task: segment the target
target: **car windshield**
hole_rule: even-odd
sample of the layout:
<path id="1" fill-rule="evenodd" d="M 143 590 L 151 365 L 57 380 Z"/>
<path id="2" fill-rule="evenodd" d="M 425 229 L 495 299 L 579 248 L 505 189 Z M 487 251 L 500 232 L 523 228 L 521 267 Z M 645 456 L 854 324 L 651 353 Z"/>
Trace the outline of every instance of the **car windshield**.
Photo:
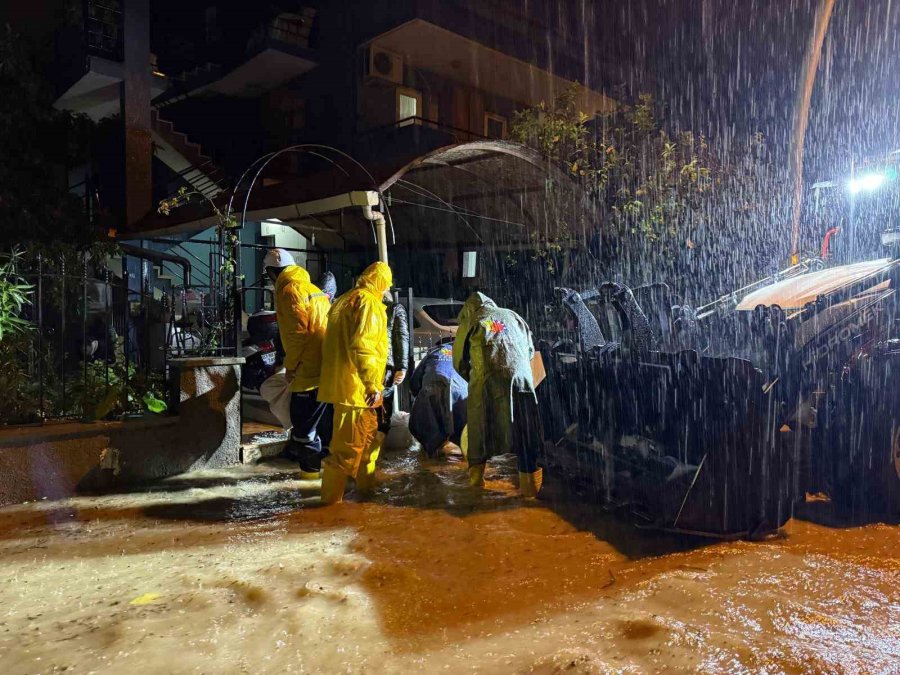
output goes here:
<path id="1" fill-rule="evenodd" d="M 462 306 L 461 304 L 449 304 L 432 304 L 423 306 L 423 311 L 439 325 L 448 326 L 458 326 L 458 316 Z"/>

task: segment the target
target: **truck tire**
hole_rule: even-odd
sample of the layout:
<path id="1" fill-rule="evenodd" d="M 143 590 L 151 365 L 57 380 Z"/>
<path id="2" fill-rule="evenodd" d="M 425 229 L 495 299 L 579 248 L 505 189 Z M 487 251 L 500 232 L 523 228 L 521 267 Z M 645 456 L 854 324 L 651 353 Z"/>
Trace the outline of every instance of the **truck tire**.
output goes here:
<path id="1" fill-rule="evenodd" d="M 900 354 L 886 353 L 866 358 L 843 389 L 843 395 L 839 398 L 841 408 L 839 429 L 836 430 L 831 456 L 831 496 L 833 501 L 856 512 L 867 514 L 900 515 Z"/>

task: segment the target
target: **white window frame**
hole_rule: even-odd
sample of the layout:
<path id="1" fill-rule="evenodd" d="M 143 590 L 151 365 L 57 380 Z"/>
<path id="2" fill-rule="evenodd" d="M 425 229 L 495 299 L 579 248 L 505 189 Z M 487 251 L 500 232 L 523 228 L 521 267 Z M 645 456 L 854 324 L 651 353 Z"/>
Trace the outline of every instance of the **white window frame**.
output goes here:
<path id="1" fill-rule="evenodd" d="M 395 119 L 399 126 L 406 126 L 419 123 L 423 117 L 424 113 L 423 107 L 423 97 L 421 91 L 414 89 L 402 87 L 397 87 L 396 92 Z M 401 105 L 400 107 L 401 96 L 405 96 L 416 100 L 416 113 L 414 117 L 419 119 L 401 118 L 400 115 Z"/>
<path id="2" fill-rule="evenodd" d="M 498 114 L 487 112 L 484 113 L 483 130 L 483 136 L 486 138 L 491 138 L 488 133 L 489 125 L 490 121 L 499 122 L 502 124 L 502 134 L 500 139 L 506 139 L 508 131 L 508 122 L 507 118 Z"/>

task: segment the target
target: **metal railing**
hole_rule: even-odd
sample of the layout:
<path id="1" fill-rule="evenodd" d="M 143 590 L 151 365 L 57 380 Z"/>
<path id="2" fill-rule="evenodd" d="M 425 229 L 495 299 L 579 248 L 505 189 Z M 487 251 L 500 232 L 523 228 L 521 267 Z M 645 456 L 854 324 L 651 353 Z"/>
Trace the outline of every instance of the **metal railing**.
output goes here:
<path id="1" fill-rule="evenodd" d="M 454 143 L 460 143 L 483 140 L 487 140 L 486 136 L 475 132 L 455 127 L 417 116 L 411 116 L 391 123 L 364 130 L 358 134 L 357 139 L 363 142 L 370 140 L 375 140 L 386 135 L 398 132 L 403 129 L 414 127 L 442 132 L 452 137 Z"/>
<path id="2" fill-rule="evenodd" d="M 19 275 L 30 287 L 30 297 L 20 316 L 30 324 L 25 331 L 0 340 L 0 424 L 42 424 L 49 421 L 116 419 L 165 411 L 169 390 L 170 360 L 175 357 L 234 354 L 234 347 L 228 345 L 232 327 L 222 308 L 216 284 L 192 282 L 188 260 L 169 253 L 121 245 L 121 272 L 91 260 L 87 255 L 49 258 L 38 255 L 19 270 Z M 161 279 L 153 270 L 168 265 L 168 269 L 179 268 L 180 275 Z"/>
<path id="3" fill-rule="evenodd" d="M 89 53 L 119 61 L 123 61 L 124 55 L 123 15 L 121 3 L 117 0 L 84 0 L 84 28 L 85 44 Z"/>
<path id="4" fill-rule="evenodd" d="M 192 189 L 212 199 L 224 190 L 216 176 L 222 175 L 222 170 L 211 157 L 199 164 L 191 165 L 172 175 L 168 181 L 169 188 L 166 192 L 173 193 L 186 182 Z"/>
<path id="5" fill-rule="evenodd" d="M 163 409 L 168 352 L 163 348 L 158 359 L 149 358 L 150 335 L 147 330 L 149 303 L 143 291 L 129 290 L 127 278 L 115 277 L 108 268 L 94 266 L 86 256 L 48 259 L 38 255 L 20 274 L 32 287 L 30 302 L 23 310 L 23 318 L 30 322 L 30 328 L 3 343 L 2 350 L 8 389 L 0 395 L 15 397 L 15 405 L 0 406 L 0 422 L 7 424 L 30 424 L 67 419 L 93 420 L 143 413 L 149 408 L 157 412 Z"/>
<path id="6" fill-rule="evenodd" d="M 309 37 L 312 20 L 312 17 L 301 18 L 294 18 L 276 17 L 267 24 L 265 30 L 267 37 L 274 40 L 299 47 L 308 48 L 309 44 Z"/>

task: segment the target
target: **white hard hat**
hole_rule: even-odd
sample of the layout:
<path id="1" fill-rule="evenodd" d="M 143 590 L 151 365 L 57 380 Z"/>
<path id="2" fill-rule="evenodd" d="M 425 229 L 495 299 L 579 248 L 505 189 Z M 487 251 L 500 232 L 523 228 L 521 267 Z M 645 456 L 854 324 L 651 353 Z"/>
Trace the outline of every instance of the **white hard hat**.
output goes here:
<path id="1" fill-rule="evenodd" d="M 280 248 L 276 248 L 268 251 L 264 258 L 263 264 L 265 268 L 271 267 L 276 268 L 283 268 L 289 266 L 295 265 L 295 261 L 290 253 L 284 249 Z"/>

